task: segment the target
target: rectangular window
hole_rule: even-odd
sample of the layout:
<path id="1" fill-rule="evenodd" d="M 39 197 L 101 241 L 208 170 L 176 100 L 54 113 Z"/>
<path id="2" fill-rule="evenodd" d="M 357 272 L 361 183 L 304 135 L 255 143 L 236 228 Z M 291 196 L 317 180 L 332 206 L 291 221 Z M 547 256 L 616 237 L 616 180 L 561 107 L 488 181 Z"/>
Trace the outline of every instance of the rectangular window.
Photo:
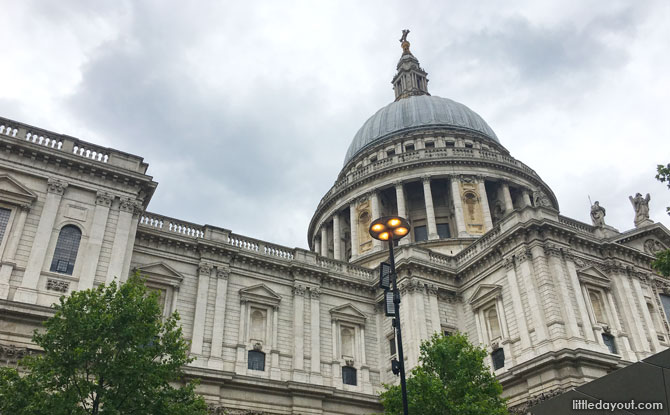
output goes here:
<path id="1" fill-rule="evenodd" d="M 433 148 L 435 147 L 435 143 L 431 141 L 427 142 L 425 142 L 425 147 L 426 149 Z"/>
<path id="2" fill-rule="evenodd" d="M 395 356 L 397 352 L 396 349 L 396 344 L 395 337 L 393 336 L 389 338 L 389 346 L 390 354 L 391 356 Z"/>
<path id="3" fill-rule="evenodd" d="M 8 224 L 11 213 L 11 210 L 4 208 L 0 208 L 0 242 L 1 242 L 4 236 L 5 231 L 6 233 L 6 228 Z"/>
<path id="4" fill-rule="evenodd" d="M 440 239 L 446 239 L 451 237 L 450 233 L 449 224 L 445 223 L 438 223 L 437 226 L 437 232 Z"/>
<path id="5" fill-rule="evenodd" d="M 252 350 L 248 350 L 248 369 L 260 371 L 264 371 L 265 363 L 265 353 L 260 351 Z"/>
<path id="6" fill-rule="evenodd" d="M 617 354 L 617 350 L 615 340 L 613 336 L 609 334 L 605 333 L 602 333 L 602 338 L 604 342 L 608 349 L 609 349 L 610 353 Z"/>
<path id="7" fill-rule="evenodd" d="M 452 332 L 447 330 L 444 330 L 443 332 L 444 336 L 451 336 L 452 334 Z"/>
<path id="8" fill-rule="evenodd" d="M 446 141 L 445 143 L 446 147 L 455 147 L 455 143 L 452 141 Z"/>
<path id="9" fill-rule="evenodd" d="M 395 155 L 395 150 L 393 149 L 386 151 L 388 157 L 391 157 Z"/>
<path id="10" fill-rule="evenodd" d="M 670 320 L 670 295 L 662 294 L 660 294 L 660 297 L 663 308 L 667 319 Z"/>
<path id="11" fill-rule="evenodd" d="M 405 145 L 405 150 L 406 152 L 413 151 L 414 151 L 415 148 L 413 144 L 409 144 Z"/>
<path id="12" fill-rule="evenodd" d="M 503 348 L 499 348 L 491 353 L 491 357 L 494 370 L 497 370 L 503 367 L 504 367 L 504 361 L 505 359 L 504 352 Z"/>
<path id="13" fill-rule="evenodd" d="M 355 368 L 347 366 L 343 367 L 342 368 L 342 374 L 343 384 L 351 385 L 356 386 L 357 384 L 357 372 Z"/>
<path id="14" fill-rule="evenodd" d="M 471 143 L 465 143 L 465 147 L 468 148 L 473 148 L 473 144 Z"/>
<path id="15" fill-rule="evenodd" d="M 424 241 L 428 240 L 426 226 L 417 226 L 415 227 L 414 228 L 414 238 L 415 242 Z"/>
<path id="16" fill-rule="evenodd" d="M 377 161 L 377 156 L 371 156 L 370 158 L 370 162 L 373 163 Z"/>

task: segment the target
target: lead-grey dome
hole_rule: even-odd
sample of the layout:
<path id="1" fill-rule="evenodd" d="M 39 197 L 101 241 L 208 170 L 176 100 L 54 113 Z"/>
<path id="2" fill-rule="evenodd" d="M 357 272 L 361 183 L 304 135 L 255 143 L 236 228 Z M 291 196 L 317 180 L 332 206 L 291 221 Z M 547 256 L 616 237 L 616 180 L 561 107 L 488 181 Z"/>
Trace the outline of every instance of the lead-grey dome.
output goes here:
<path id="1" fill-rule="evenodd" d="M 357 154 L 372 144 L 377 144 L 391 137 L 397 133 L 417 129 L 439 127 L 478 132 L 498 143 L 500 143 L 495 133 L 479 115 L 464 105 L 449 99 L 435 96 L 419 95 L 401 99 L 382 108 L 366 121 L 356 134 L 346 154 L 344 162 L 345 165 Z"/>

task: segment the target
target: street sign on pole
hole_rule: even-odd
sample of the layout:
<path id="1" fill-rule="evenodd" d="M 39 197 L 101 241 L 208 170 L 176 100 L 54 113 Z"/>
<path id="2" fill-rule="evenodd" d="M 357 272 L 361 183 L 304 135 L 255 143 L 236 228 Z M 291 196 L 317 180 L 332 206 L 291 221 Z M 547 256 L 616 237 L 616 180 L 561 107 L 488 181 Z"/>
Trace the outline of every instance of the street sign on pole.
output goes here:
<path id="1" fill-rule="evenodd" d="M 380 265 L 380 288 L 387 289 L 389 289 L 391 284 L 390 280 L 391 270 L 391 265 L 387 263 L 383 262 Z"/>
<path id="2" fill-rule="evenodd" d="M 385 290 L 384 295 L 384 301 L 385 315 L 389 317 L 396 317 L 394 301 L 394 296 L 393 291 L 389 290 Z"/>

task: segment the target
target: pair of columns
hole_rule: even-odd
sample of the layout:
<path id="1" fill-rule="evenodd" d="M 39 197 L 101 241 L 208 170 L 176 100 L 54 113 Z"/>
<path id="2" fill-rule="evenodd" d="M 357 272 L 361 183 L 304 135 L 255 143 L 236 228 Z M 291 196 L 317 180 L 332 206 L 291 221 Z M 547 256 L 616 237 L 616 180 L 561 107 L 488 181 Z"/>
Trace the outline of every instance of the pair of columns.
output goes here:
<path id="1" fill-rule="evenodd" d="M 47 252 L 63 196 L 68 186 L 66 182 L 56 179 L 49 179 L 47 183 L 47 194 L 21 283 L 14 296 L 15 301 L 36 304 L 39 290 L 38 285 L 46 259 Z M 77 258 L 80 264 L 75 270 L 73 277 L 79 279 L 77 290 L 92 288 L 95 277 L 110 209 L 114 196 L 99 191 L 96 196 L 96 205 L 86 241 Z M 131 255 L 142 206 L 140 202 L 132 199 L 121 199 L 119 217 L 116 228 L 106 279 L 107 284 L 117 277 L 124 282 L 129 271 Z M 14 256 L 25 222 L 27 211 L 21 212 L 18 219 L 17 232 L 13 235 L 11 245 Z M 0 294 L 5 294 L 2 288 L 3 272 L 0 268 Z"/>

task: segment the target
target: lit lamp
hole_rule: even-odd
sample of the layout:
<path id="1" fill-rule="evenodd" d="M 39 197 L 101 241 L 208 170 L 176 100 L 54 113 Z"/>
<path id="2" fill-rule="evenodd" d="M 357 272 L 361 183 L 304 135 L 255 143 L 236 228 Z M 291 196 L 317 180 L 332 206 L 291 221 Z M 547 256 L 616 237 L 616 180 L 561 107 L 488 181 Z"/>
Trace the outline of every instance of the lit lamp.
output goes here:
<path id="1" fill-rule="evenodd" d="M 396 332 L 397 348 L 399 360 L 394 359 L 392 362 L 392 370 L 395 375 L 400 374 L 401 387 L 403 404 L 403 411 L 404 415 L 408 415 L 408 409 L 404 360 L 402 341 L 400 318 L 400 294 L 397 285 L 397 277 L 395 268 L 394 253 L 394 241 L 398 240 L 409 234 L 410 228 L 409 222 L 404 218 L 397 216 L 386 216 L 373 221 L 370 226 L 369 233 L 375 239 L 389 242 L 389 263 L 382 263 L 380 266 L 380 287 L 384 289 L 384 306 L 386 315 L 394 317 L 392 322 Z"/>

